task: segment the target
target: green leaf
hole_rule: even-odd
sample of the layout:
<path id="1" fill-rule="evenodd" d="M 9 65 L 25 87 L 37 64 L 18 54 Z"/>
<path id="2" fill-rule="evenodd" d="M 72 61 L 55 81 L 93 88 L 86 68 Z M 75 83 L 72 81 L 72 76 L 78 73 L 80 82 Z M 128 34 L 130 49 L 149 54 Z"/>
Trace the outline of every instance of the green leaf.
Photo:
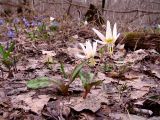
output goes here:
<path id="1" fill-rule="evenodd" d="M 38 30 L 40 33 L 46 30 L 46 25 L 44 23 L 40 26 L 38 26 Z"/>
<path id="2" fill-rule="evenodd" d="M 10 52 L 7 51 L 3 48 L 5 47 L 0 44 L 0 54 L 1 54 L 3 59 L 6 60 L 7 60 L 10 55 Z"/>
<path id="3" fill-rule="evenodd" d="M 11 52 L 13 52 L 15 45 L 14 41 L 13 44 L 12 42 L 8 50 L 9 54 Z"/>
<path id="4" fill-rule="evenodd" d="M 5 51 L 3 55 L 3 59 L 6 60 L 8 60 L 10 55 L 10 52 L 6 51 L 8 52 Z"/>
<path id="5" fill-rule="evenodd" d="M 39 78 L 33 79 L 28 81 L 27 83 L 27 87 L 33 89 L 35 89 L 47 87 L 51 85 L 51 80 L 50 82 L 49 78 L 45 77 L 41 77 Z"/>
<path id="6" fill-rule="evenodd" d="M 34 32 L 33 30 L 32 32 L 28 32 L 28 35 L 31 40 L 35 40 L 37 38 L 35 33 Z"/>
<path id="7" fill-rule="evenodd" d="M 56 26 L 51 26 L 48 28 L 52 31 L 55 31 L 59 28 Z"/>
<path id="8" fill-rule="evenodd" d="M 94 74 L 89 72 L 90 73 L 85 73 L 87 72 L 80 71 L 79 75 L 83 85 L 84 86 L 90 83 L 90 81 L 91 83 L 94 77 Z"/>
<path id="9" fill-rule="evenodd" d="M 64 69 L 64 65 L 61 61 L 60 64 L 61 71 L 65 79 L 66 78 L 67 80 L 67 75 Z"/>
<path id="10" fill-rule="evenodd" d="M 83 86 L 84 87 L 86 91 L 90 91 L 90 89 L 94 86 L 96 86 L 102 83 L 104 81 L 98 80 L 100 81 L 93 81 L 94 77 L 94 74 L 89 72 L 88 73 L 81 71 L 80 71 L 79 75 L 82 82 Z"/>
<path id="11" fill-rule="evenodd" d="M 9 59 L 3 59 L 2 62 L 6 68 L 7 67 L 8 69 L 12 68 L 10 67 L 13 66 L 13 62 Z"/>
<path id="12" fill-rule="evenodd" d="M 103 68 L 104 72 L 110 72 L 114 69 L 112 64 L 110 64 L 104 63 L 104 64 Z"/>
<path id="13" fill-rule="evenodd" d="M 79 73 L 83 66 L 86 62 L 87 61 L 83 62 L 75 67 L 72 73 L 71 72 L 70 80 L 69 84 L 71 84 L 79 74 Z"/>
<path id="14" fill-rule="evenodd" d="M 103 81 L 101 80 L 97 80 L 99 81 L 95 81 L 90 83 L 86 86 L 87 89 L 91 89 L 93 86 L 97 86 L 101 84 Z"/>
<path id="15" fill-rule="evenodd" d="M 3 47 L 0 43 L 0 53 L 3 57 L 4 51 L 4 45 Z"/>

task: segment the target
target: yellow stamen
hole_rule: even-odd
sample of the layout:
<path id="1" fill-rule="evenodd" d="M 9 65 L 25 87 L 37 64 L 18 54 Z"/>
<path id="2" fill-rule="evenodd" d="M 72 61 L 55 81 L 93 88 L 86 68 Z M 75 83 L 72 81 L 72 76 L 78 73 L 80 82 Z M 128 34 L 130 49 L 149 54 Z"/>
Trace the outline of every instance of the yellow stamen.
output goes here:
<path id="1" fill-rule="evenodd" d="M 113 44 L 113 39 L 109 38 L 111 39 L 107 39 L 104 41 L 108 44 Z"/>

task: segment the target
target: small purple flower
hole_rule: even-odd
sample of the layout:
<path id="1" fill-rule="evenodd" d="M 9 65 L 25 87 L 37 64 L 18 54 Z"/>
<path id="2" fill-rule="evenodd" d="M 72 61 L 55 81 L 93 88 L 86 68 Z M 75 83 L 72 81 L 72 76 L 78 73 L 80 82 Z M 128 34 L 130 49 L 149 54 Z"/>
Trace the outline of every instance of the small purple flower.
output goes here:
<path id="1" fill-rule="evenodd" d="M 8 38 L 13 39 L 15 36 L 14 30 L 10 29 L 9 29 L 7 33 Z"/>
<path id="2" fill-rule="evenodd" d="M 0 19 L 0 25 L 3 25 L 5 21 L 2 19 Z"/>
<path id="3" fill-rule="evenodd" d="M 22 21 L 23 21 L 25 26 L 28 27 L 30 27 L 30 25 L 29 21 L 25 18 L 23 18 Z"/>
<path id="4" fill-rule="evenodd" d="M 42 22 L 38 22 L 37 24 L 38 26 L 42 26 Z"/>
<path id="5" fill-rule="evenodd" d="M 31 24 L 32 28 L 33 27 L 37 25 L 37 22 L 36 21 L 32 21 Z"/>
<path id="6" fill-rule="evenodd" d="M 30 23 L 28 21 L 24 23 L 26 27 L 30 27 Z"/>
<path id="7" fill-rule="evenodd" d="M 36 16 L 33 18 L 36 20 L 40 19 Z"/>
<path id="8" fill-rule="evenodd" d="M 13 18 L 13 23 L 16 24 L 17 24 L 21 21 L 20 20 L 19 18 L 15 18 L 14 20 Z"/>
<path id="9" fill-rule="evenodd" d="M 28 20 L 24 17 L 23 19 L 22 17 L 22 21 L 25 22 Z"/>

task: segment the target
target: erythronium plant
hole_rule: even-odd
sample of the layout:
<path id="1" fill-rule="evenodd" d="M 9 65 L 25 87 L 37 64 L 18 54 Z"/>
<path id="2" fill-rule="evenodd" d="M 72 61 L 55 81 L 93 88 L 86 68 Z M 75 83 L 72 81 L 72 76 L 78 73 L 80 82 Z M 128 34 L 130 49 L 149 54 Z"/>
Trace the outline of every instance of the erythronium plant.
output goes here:
<path id="1" fill-rule="evenodd" d="M 113 29 L 113 30 L 112 32 L 111 26 L 109 21 L 107 21 L 106 36 L 105 36 L 100 32 L 94 28 L 91 29 L 97 34 L 97 35 L 101 40 L 102 41 L 97 40 L 98 43 L 102 44 L 107 45 L 107 48 L 110 55 L 114 54 L 113 53 L 114 44 L 118 37 L 119 37 L 120 33 L 117 33 L 117 26 L 115 22 Z"/>
<path id="2" fill-rule="evenodd" d="M 86 63 L 86 61 L 85 61 L 81 63 L 76 66 L 75 67 L 70 74 L 68 74 L 65 72 L 63 63 L 61 63 L 61 71 L 63 75 L 64 79 L 63 77 L 63 80 L 59 80 L 55 80 L 51 78 L 43 77 L 30 80 L 27 83 L 27 87 L 33 89 L 35 89 L 47 87 L 54 84 L 55 85 L 56 85 L 59 92 L 64 95 L 68 95 L 69 89 L 69 88 L 73 81 L 77 80 L 76 79 L 79 75 L 79 73 L 82 68 Z M 70 80 L 66 83 L 63 81 L 65 79 L 69 79 Z"/>
<path id="3" fill-rule="evenodd" d="M 93 42 L 93 46 L 90 41 L 86 41 L 85 45 L 81 43 L 79 43 L 84 53 L 84 55 L 78 54 L 77 53 L 77 57 L 78 57 L 82 59 L 88 59 L 91 66 L 94 66 L 95 64 L 94 56 L 96 55 L 97 43 L 98 42 Z"/>
<path id="4" fill-rule="evenodd" d="M 85 90 L 83 96 L 84 100 L 87 96 L 89 92 L 90 94 L 90 91 L 93 86 L 97 86 L 101 84 L 101 83 L 104 81 L 100 80 L 95 81 L 94 78 L 94 74 L 90 72 L 85 72 L 81 70 L 79 73 L 80 80 L 82 81 L 82 84 Z"/>

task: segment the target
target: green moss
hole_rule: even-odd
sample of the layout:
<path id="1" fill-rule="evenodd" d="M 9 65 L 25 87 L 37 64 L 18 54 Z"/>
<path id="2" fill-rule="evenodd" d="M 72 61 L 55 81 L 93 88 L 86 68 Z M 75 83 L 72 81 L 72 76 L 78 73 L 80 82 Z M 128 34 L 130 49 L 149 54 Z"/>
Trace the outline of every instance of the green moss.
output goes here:
<path id="1" fill-rule="evenodd" d="M 126 32 L 125 34 L 124 32 L 125 38 L 126 39 L 128 40 L 141 38 L 145 36 L 145 33 L 141 32 Z"/>

